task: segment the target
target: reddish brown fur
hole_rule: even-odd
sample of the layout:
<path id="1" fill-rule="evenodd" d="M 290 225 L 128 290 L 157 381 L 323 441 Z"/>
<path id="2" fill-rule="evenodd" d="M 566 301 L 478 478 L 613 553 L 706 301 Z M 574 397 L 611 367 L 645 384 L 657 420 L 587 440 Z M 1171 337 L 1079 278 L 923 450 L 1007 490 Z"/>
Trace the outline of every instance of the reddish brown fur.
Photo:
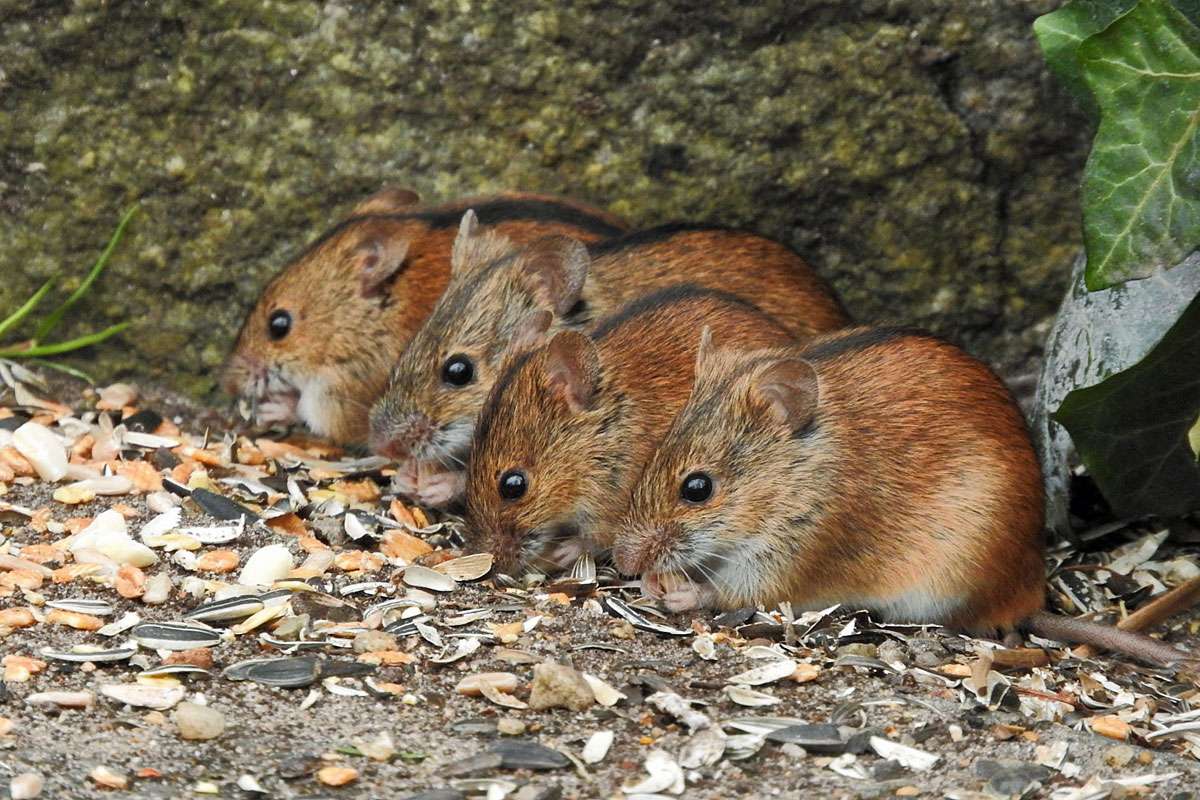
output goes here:
<path id="1" fill-rule="evenodd" d="M 603 550 L 628 504 L 630 492 L 647 456 L 688 396 L 702 327 L 708 326 L 716 340 L 751 348 L 790 342 L 789 332 L 753 307 L 717 293 L 692 291 L 659 293 L 594 341 L 569 330 L 511 367 L 494 388 L 478 428 L 468 479 L 468 527 L 481 547 L 495 553 L 502 568 L 510 570 L 522 561 L 563 566 L 582 550 Z M 499 476 L 511 469 L 524 469 L 530 485 L 525 496 L 516 501 L 502 499 L 497 489 Z"/>
<path id="2" fill-rule="evenodd" d="M 680 284 L 728 292 L 761 308 L 799 338 L 847 325 L 848 318 L 832 289 L 795 253 L 781 244 L 750 233 L 713 228 L 679 229 L 668 227 L 631 235 L 624 247 L 619 239 L 601 246 L 583 267 L 587 278 L 574 284 L 563 277 L 568 249 L 561 243 L 541 241 L 497 263 L 464 263 L 428 320 L 397 361 L 388 390 L 372 411 L 371 448 L 402 460 L 401 472 L 412 477 L 411 493 L 423 502 L 437 504 L 457 493 L 445 490 L 447 475 L 461 474 L 472 427 L 497 376 L 507 359 L 565 329 L 590 330 L 591 324 L 650 292 Z M 443 382 L 440 371 L 447 356 L 462 353 L 475 361 L 475 381 L 466 387 L 450 387 Z M 538 314 L 544 314 L 549 325 L 530 337 L 528 322 Z M 429 474 L 437 478 L 439 490 L 429 491 L 422 485 Z M 563 310 L 575 308 L 580 300 L 584 313 L 563 317 Z M 555 247 L 560 268 L 554 269 Z"/>
<path id="3" fill-rule="evenodd" d="M 442 205 L 417 207 L 414 194 L 387 189 L 361 202 L 348 218 L 291 262 L 270 282 L 245 320 L 223 378 L 228 393 L 268 399 L 264 385 L 270 383 L 273 395 L 296 402 L 296 389 L 314 383 L 316 397 L 299 401 L 298 416 L 316 432 L 341 442 L 364 441 L 369 407 L 385 389 L 389 370 L 405 344 L 425 320 L 449 280 L 451 248 L 458 224 L 434 226 L 421 217 L 445 212 L 459 216 L 468 209 L 502 201 L 541 201 L 569 208 L 619 230 L 625 225 L 606 212 L 562 198 L 524 193 L 511 193 L 465 199 Z M 549 219 L 517 219 L 502 220 L 489 227 L 518 245 L 549 234 L 568 234 L 589 242 L 603 238 L 592 229 Z M 364 296 L 360 280 L 362 248 L 374 245 L 403 253 L 403 265 L 377 295 Z M 268 334 L 268 319 L 279 308 L 292 313 L 294 329 L 284 338 L 275 342 Z"/>
<path id="4" fill-rule="evenodd" d="M 859 328 L 819 339 L 808 347 L 749 353 L 724 350 L 702 360 L 694 393 L 647 466 L 615 550 L 619 567 L 630 573 L 650 572 L 654 580 L 685 573 L 725 607 L 789 600 L 807 608 L 840 602 L 865 604 L 891 618 L 942 623 L 980 630 L 1010 628 L 1043 605 L 1043 565 L 1041 560 L 1042 482 L 1023 420 L 1004 386 L 985 366 L 949 344 L 918 334 L 885 335 Z M 806 361 L 815 370 L 819 391 L 811 424 L 796 432 L 772 414 L 762 392 L 763 376 L 780 362 Z M 680 481 L 694 470 L 711 474 L 717 488 L 711 501 L 691 506 L 680 499 Z"/>

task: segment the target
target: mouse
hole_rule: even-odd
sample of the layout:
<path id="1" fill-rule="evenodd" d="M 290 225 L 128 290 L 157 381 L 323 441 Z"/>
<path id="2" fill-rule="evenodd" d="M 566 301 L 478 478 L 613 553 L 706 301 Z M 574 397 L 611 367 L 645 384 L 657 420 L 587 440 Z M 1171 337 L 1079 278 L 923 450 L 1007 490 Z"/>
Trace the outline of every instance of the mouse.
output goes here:
<path id="1" fill-rule="evenodd" d="M 629 504 L 629 496 L 647 456 L 688 397 L 702 328 L 730 343 L 750 347 L 780 345 L 794 341 L 789 331 L 754 305 L 725 292 L 686 285 L 666 288 L 634 301 L 600 323 L 590 335 L 568 330 L 557 333 L 547 344 L 516 357 L 497 380 L 480 417 L 467 474 L 465 528 L 473 548 L 492 553 L 500 570 L 515 575 L 523 567 L 548 573 L 571 565 L 584 551 L 601 556 L 611 544 L 609 537 Z"/>
<path id="2" fill-rule="evenodd" d="M 451 247 L 464 211 L 473 208 L 478 222 L 516 246 L 549 234 L 568 234 L 584 242 L 596 242 L 625 232 L 625 222 L 599 209 L 563 197 L 515 192 L 423 205 L 417 192 L 399 187 L 386 187 L 358 203 L 346 218 L 312 242 L 271 279 L 245 318 L 222 373 L 222 387 L 249 407 L 249 414 L 259 425 L 306 425 L 313 433 L 341 444 L 366 444 L 369 408 L 385 389 L 389 371 L 403 347 L 424 321 L 449 281 Z"/>
<path id="3" fill-rule="evenodd" d="M 922 331 L 892 328 L 852 328 L 798 345 L 763 349 L 724 347 L 706 340 L 699 346 L 693 390 L 648 459 L 618 530 L 612 552 L 620 572 L 641 576 L 642 592 L 676 612 L 705 608 L 728 609 L 789 602 L 799 611 L 840 604 L 867 609 L 884 621 L 937 624 L 982 635 L 1023 631 L 1063 642 L 1096 644 L 1157 665 L 1179 662 L 1192 656 L 1152 637 L 1046 611 L 1043 551 L 1043 483 L 1026 424 L 1011 394 L 990 368 L 952 344 Z"/>
<path id="4" fill-rule="evenodd" d="M 565 330 L 586 332 L 626 304 L 656 290 L 678 284 L 721 290 L 755 305 L 796 336 L 808 336 L 849 325 L 849 317 L 833 289 L 794 251 L 782 244 L 750 232 L 701 224 L 673 223 L 588 245 L 566 236 L 547 237 L 510 252 L 495 247 L 469 216 L 465 216 L 452 263 L 451 282 L 421 329 L 416 333 L 395 364 L 387 391 L 371 411 L 370 449 L 397 462 L 396 490 L 427 507 L 442 507 L 461 501 L 475 423 L 490 390 L 507 360 Z"/>

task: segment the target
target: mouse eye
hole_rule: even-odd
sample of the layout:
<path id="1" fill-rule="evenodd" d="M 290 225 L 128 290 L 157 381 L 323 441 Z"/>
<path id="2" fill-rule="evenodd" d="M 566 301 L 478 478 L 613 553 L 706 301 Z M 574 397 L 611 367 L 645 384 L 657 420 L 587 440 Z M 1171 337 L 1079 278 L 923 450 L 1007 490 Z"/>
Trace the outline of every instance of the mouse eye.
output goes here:
<path id="1" fill-rule="evenodd" d="M 680 495 L 683 500 L 689 503 L 698 504 L 703 503 L 710 499 L 713 493 L 713 481 L 707 474 L 700 472 L 693 472 L 685 477 L 681 486 Z"/>
<path id="2" fill-rule="evenodd" d="M 292 318 L 290 313 L 285 310 L 276 310 L 270 315 L 268 325 L 268 332 L 271 339 L 275 340 L 279 340 L 285 337 L 290 331 L 292 323 Z"/>
<path id="3" fill-rule="evenodd" d="M 466 356 L 462 354 L 456 354 L 449 357 L 445 362 L 442 368 L 442 380 L 447 384 L 459 387 L 469 384 L 474 376 L 474 367 L 472 361 Z"/>
<path id="4" fill-rule="evenodd" d="M 501 475 L 499 481 L 499 492 L 502 498 L 506 500 L 517 500 L 526 493 L 528 485 L 526 475 L 521 470 L 509 470 Z"/>

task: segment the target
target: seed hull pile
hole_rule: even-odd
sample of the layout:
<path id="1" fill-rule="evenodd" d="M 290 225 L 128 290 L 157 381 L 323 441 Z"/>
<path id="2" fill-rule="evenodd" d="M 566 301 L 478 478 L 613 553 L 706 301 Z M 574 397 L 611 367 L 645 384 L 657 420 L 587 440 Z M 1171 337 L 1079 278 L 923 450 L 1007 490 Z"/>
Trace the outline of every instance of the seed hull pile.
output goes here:
<path id="1" fill-rule="evenodd" d="M 1200 715 L 1194 678 L 1035 641 L 1018 651 L 936 629 L 878 625 L 852 608 L 793 614 L 787 609 L 660 617 L 621 577 L 584 559 L 568 575 L 510 580 L 492 573 L 487 556 L 463 556 L 456 520 L 417 509 L 391 494 L 387 465 L 348 457 L 318 443 L 228 434 L 200 412 L 117 385 L 94 393 L 60 385 L 40 391 L 14 380 L 19 390 L 0 397 L 0 626 L 4 681 L 0 696 L 0 785 L 14 797 L 613 798 L 662 797 L 1175 797 L 1200 790 Z M 1051 596 L 1076 613 L 1136 608 L 1197 575 L 1193 546 L 1170 541 L 1165 531 L 1145 526 L 1106 533 L 1103 552 L 1054 551 Z M 1158 628 L 1182 647 L 1200 648 L 1194 611 Z"/>

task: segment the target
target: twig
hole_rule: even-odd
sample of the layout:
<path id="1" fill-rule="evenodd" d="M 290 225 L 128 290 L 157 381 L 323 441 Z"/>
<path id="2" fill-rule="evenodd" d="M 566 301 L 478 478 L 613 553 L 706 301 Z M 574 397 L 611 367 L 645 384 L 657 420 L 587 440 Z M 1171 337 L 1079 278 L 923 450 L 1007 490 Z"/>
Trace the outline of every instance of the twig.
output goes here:
<path id="1" fill-rule="evenodd" d="M 1115 625 L 1118 629 L 1128 631 L 1140 631 L 1156 626 L 1172 616 L 1185 610 L 1200 602 L 1200 575 L 1187 581 L 1162 595 L 1121 620 Z M 1076 656 L 1083 658 L 1094 656 L 1098 651 L 1090 645 L 1082 645 L 1073 651 Z"/>

